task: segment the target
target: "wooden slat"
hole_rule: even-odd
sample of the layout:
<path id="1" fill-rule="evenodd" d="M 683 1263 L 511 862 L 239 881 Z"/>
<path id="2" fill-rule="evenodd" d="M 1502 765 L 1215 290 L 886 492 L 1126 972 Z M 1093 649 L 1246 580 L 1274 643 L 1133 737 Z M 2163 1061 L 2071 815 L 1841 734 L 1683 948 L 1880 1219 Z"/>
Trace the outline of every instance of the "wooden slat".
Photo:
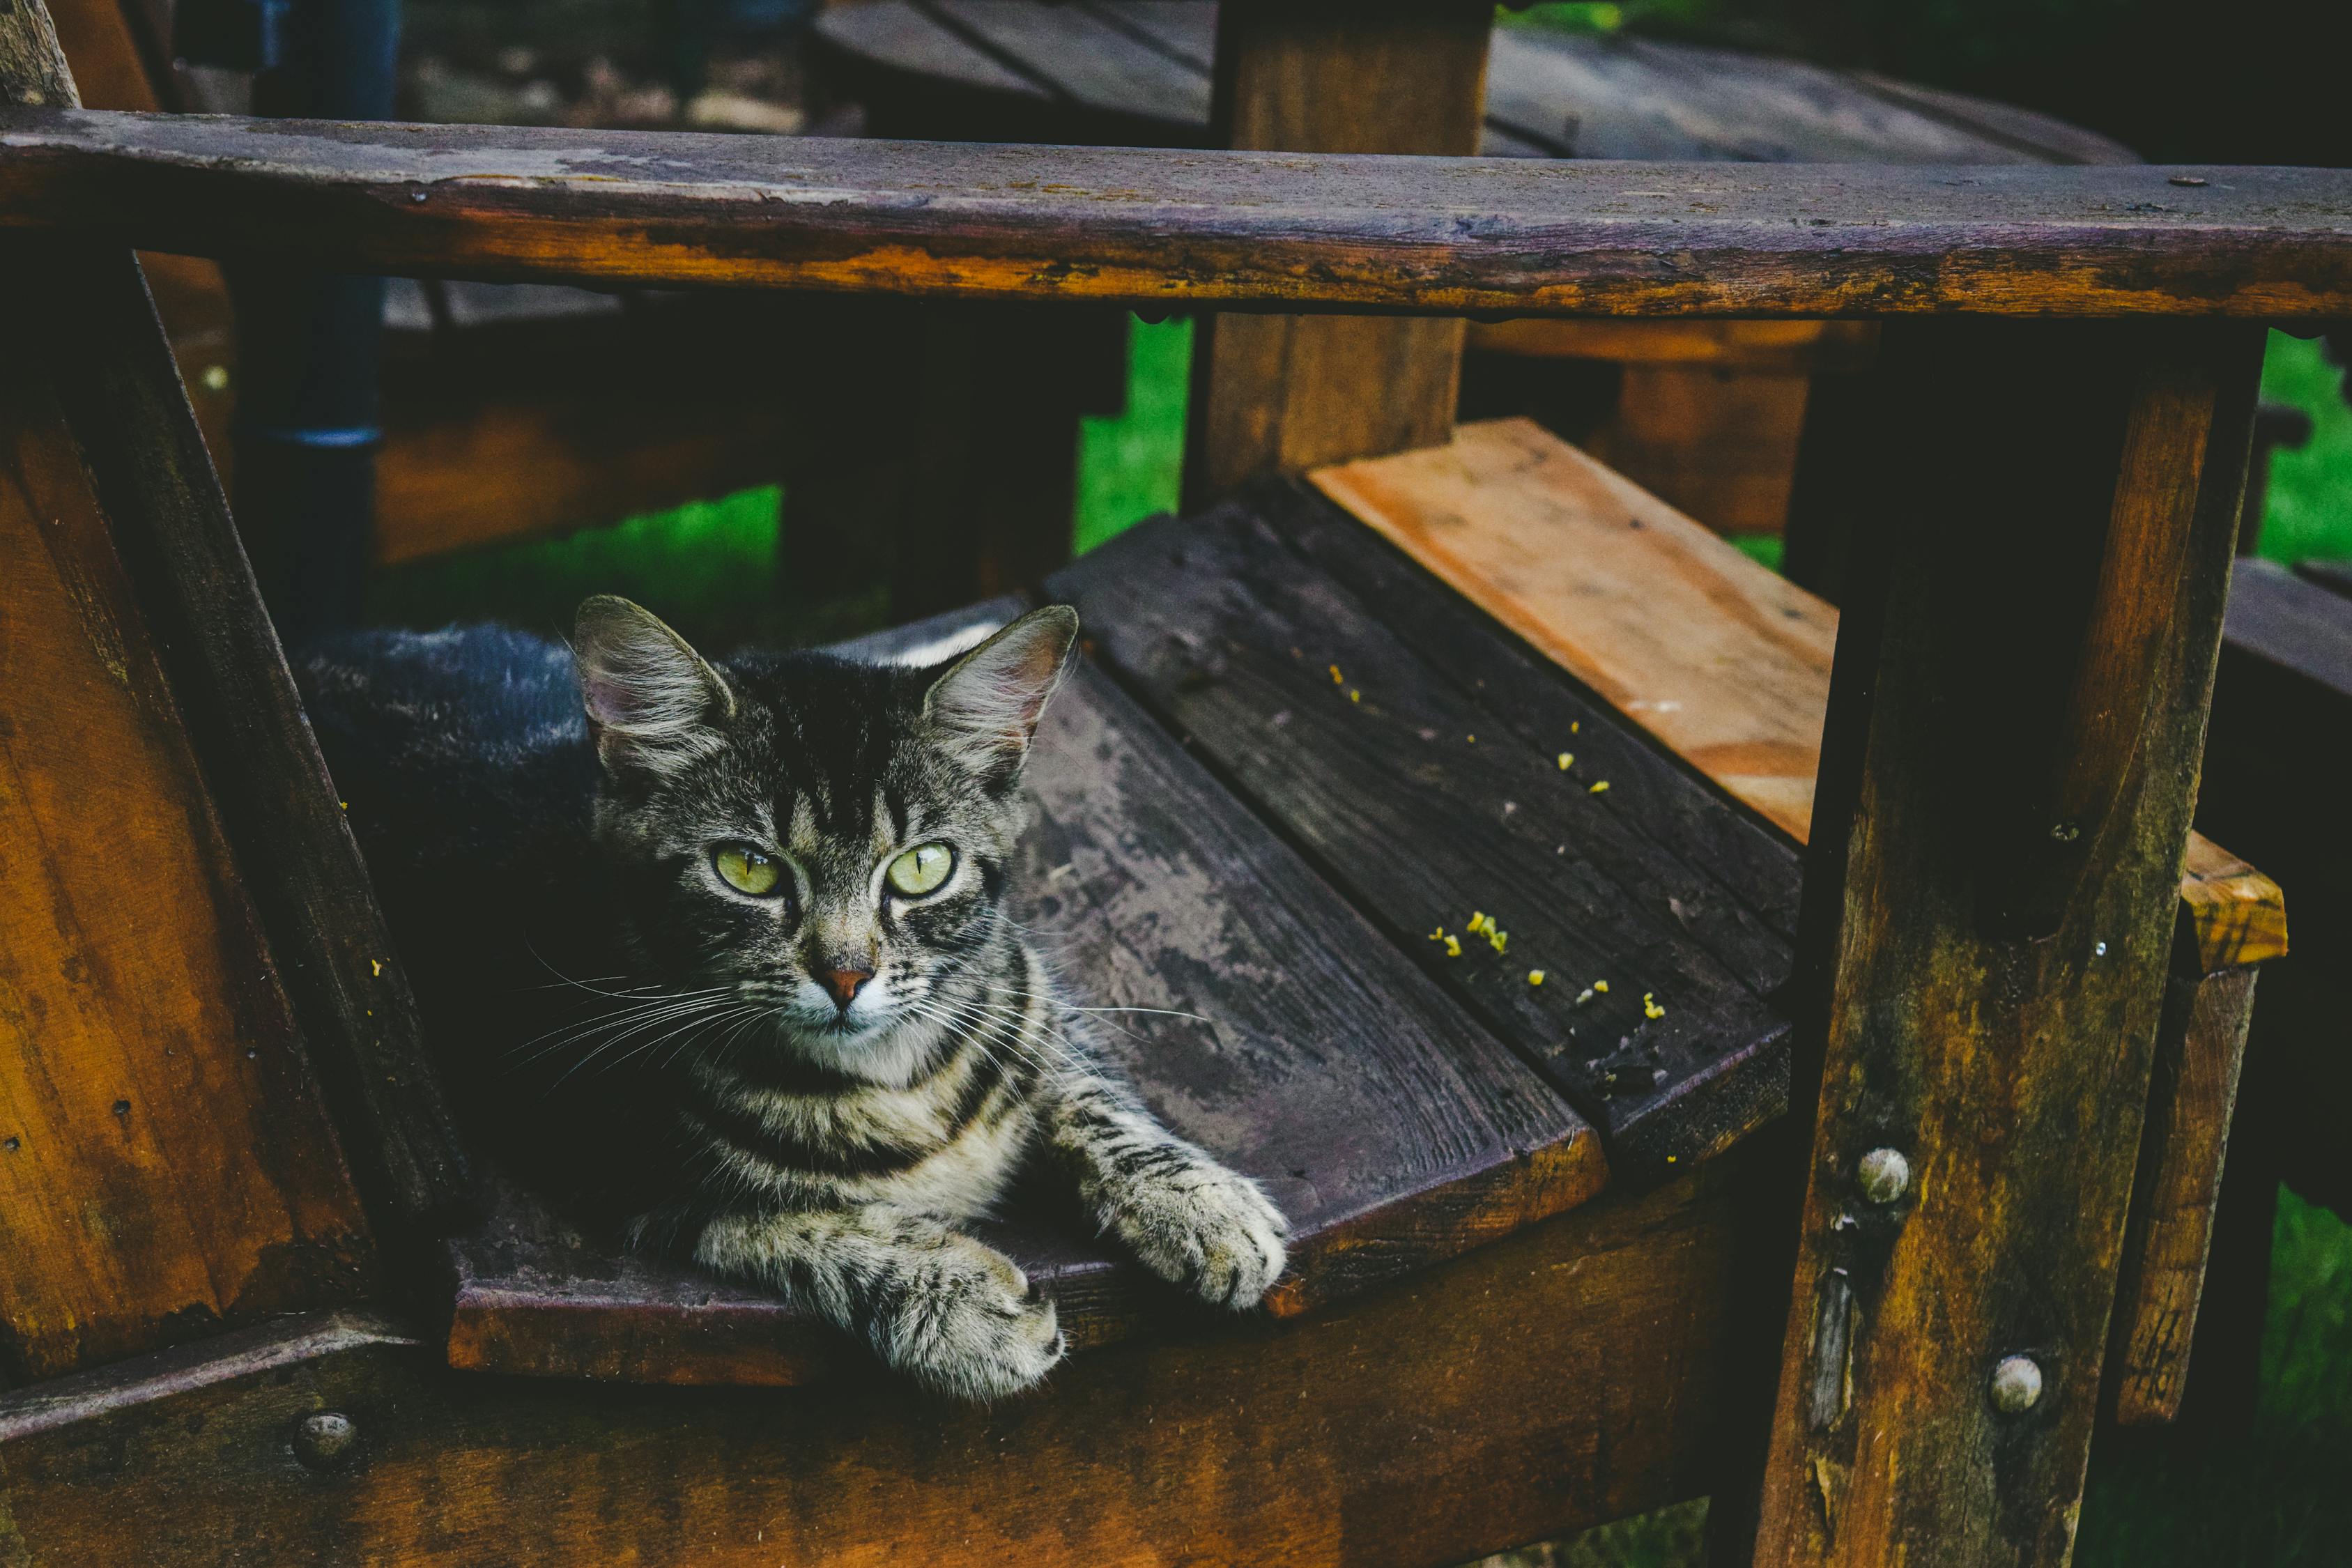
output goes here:
<path id="1" fill-rule="evenodd" d="M 1798 843 L 1808 839 L 1839 613 L 1529 420 L 1502 420 L 1462 426 L 1450 447 L 1328 468 L 1309 477 L 1318 488 L 1596 691 Z M 2285 908 L 2277 885 L 2195 835 L 2180 896 L 2210 971 L 2283 952 Z"/>
<path id="2" fill-rule="evenodd" d="M 971 1568 L 1084 1568 L 1181 1560 L 1204 1568 L 1425 1568 L 1662 1505 L 1698 1491 L 1721 1379 L 1740 1170 L 1729 1161 L 1640 1200 L 1604 1202 L 1315 1317 L 1074 1358 L 1039 1394 L 981 1409 L 946 1405 L 880 1383 L 801 1391 L 638 1391 L 450 1375 L 383 1329 L 299 1321 L 282 1331 L 331 1352 L 297 1356 L 274 1341 L 239 1346 L 243 1363 L 79 1384 L 35 1409 L 0 1399 L 0 1489 L 16 1551 L 31 1564 L 298 1563 L 320 1555 L 415 1568 L 556 1568 L 604 1562 L 827 1568 L 946 1560 Z M 315 1474 L 288 1456 L 289 1433 L 319 1410 L 347 1412 L 360 1431 L 357 1462 Z"/>
<path id="3" fill-rule="evenodd" d="M 1762 321 L 1562 319 L 1532 318 L 1470 324 L 1467 345 L 1475 352 L 1536 357 L 1589 359 L 1630 365 L 1703 366 L 1733 373 L 1844 374 L 1866 369 L 1875 356 L 1878 330 L 1874 322 L 1847 321 Z"/>
<path id="4" fill-rule="evenodd" d="M 1082 668 L 1062 689 L 1041 732 L 1028 773 L 1035 816 L 1015 871 L 1020 919 L 1044 935 L 1059 971 L 1087 1005 L 1169 1011 L 1113 1014 L 1101 1042 L 1171 1124 L 1265 1184 L 1293 1222 L 1292 1268 L 1266 1302 L 1274 1316 L 1294 1316 L 1453 1256 L 1587 1200 L 1607 1180 L 1598 1140 L 1549 1086 L 1465 1015 L 1097 672 Z M 683 1383 L 793 1383 L 839 1369 L 835 1336 L 774 1300 L 584 1242 L 511 1196 L 456 1249 L 459 1283 L 448 1355 L 466 1369 Z M 1167 1317 L 1167 1292 L 1101 1248 L 1033 1225 L 995 1233 L 1055 1294 L 1073 1345 L 1122 1340 Z M 398 931 L 446 918 L 428 872 L 413 886 L 387 872 L 384 891 Z"/>
<path id="5" fill-rule="evenodd" d="M 1900 524 L 1866 534 L 1838 657 L 1808 890 L 1820 895 L 1800 961 L 1822 1022 L 1798 1036 L 1809 1142 L 1776 1404 L 1739 1418 L 1765 1442 L 1756 1563 L 1874 1565 L 1907 1557 L 2058 1566 L 2071 1554 L 2105 1349 L 2237 521 L 2261 354 L 2261 334 L 2241 327 L 1941 322 L 1888 329 L 1889 394 L 1872 480 L 1901 502 Z M 2046 780 L 2109 776 L 2118 792 L 2074 842 L 2050 831 L 2068 797 Z M 2109 710 L 2147 713 L 2129 731 L 2077 718 L 2066 676 L 2105 660 Z M 1911 1181 L 1874 1194 L 1864 1158 L 1881 1148 L 1906 1156 Z M 2012 867 L 2035 857 L 2066 875 L 2015 900 Z M 2142 656 L 2129 635 L 2144 605 L 2161 631 Z"/>
<path id="6" fill-rule="evenodd" d="M 352 1299 L 370 1287 L 375 1254 L 247 889 L 165 673 L 166 651 L 142 609 L 60 407 L 28 319 L 63 302 L 37 294 L 47 273 L 17 266 L 7 276 L 12 309 L 0 329 L 0 579 L 6 595 L 0 645 L 0 1383 L 52 1375 L 276 1311 Z"/>
<path id="7" fill-rule="evenodd" d="M 1994 167 L 1968 174 L 1874 165 L 1658 164 L 916 143 L 552 130 L 152 117 L 38 108 L 0 113 L 0 226 L 80 230 L 150 247 L 397 274 L 568 280 L 612 279 L 1120 301 L 1528 314 L 1789 316 L 1945 313 L 2311 317 L 2352 314 L 2352 173 L 2339 170 Z"/>
<path id="8" fill-rule="evenodd" d="M 1620 1178 L 1654 1182 L 1729 1144 L 1784 1106 L 1785 1024 L 1762 998 L 1787 976 L 1795 858 L 1761 841 L 1743 847 L 1761 879 L 1723 874 L 1693 848 L 1706 832 L 1739 837 L 1735 813 L 1670 767 L 1603 771 L 1642 746 L 1612 734 L 1617 721 L 1535 658 L 1445 619 L 1450 594 L 1423 574 L 1382 577 L 1381 563 L 1344 557 L 1383 549 L 1324 502 L 1282 486 L 1265 486 L 1199 519 L 1150 523 L 1088 554 L 1048 586 L 1080 607 L 1099 653 L 1349 895 L 1601 1128 Z M 1503 952 L 1465 927 L 1474 911 L 1491 915 L 1510 935 Z M 1423 651 L 1444 642 L 1478 670 L 1450 668 Z M 1342 572 L 1379 595 L 1365 600 L 1333 578 Z M 1442 928 L 1463 944 L 1457 958 L 1431 939 Z M 1583 760 L 1565 773 L 1556 757 L 1572 748 Z"/>
<path id="9" fill-rule="evenodd" d="M 1014 60 L 1032 79 L 1043 81 L 1079 104 L 1101 113 L 1147 116 L 1180 125 L 1206 126 L 1210 114 L 1210 81 L 1207 72 L 1177 60 L 1077 5 L 1040 5 L 1032 0 L 931 0 L 935 16 L 979 38 L 998 54 Z"/>
<path id="10" fill-rule="evenodd" d="M 1187 505 L 1197 506 L 1255 477 L 1442 442 L 1452 426 L 1458 400 L 1464 327 L 1460 321 L 1297 317 L 1269 314 L 1211 316 L 1196 334 L 1184 482 Z M 1297 153 L 1466 154 L 1477 150 L 1491 11 L 1464 0 L 1435 7 L 1417 0 L 1376 0 L 1339 13 L 1315 6 L 1235 5 L 1220 9 L 1213 142 L 1220 146 Z"/>
<path id="11" fill-rule="evenodd" d="M 2148 1111 L 2137 1168 L 2108 1357 L 2115 1419 L 2126 1426 L 2168 1422 L 2179 1416 L 2191 1368 L 2190 1356 L 2214 1230 L 2258 971 L 2249 966 L 2170 977 L 2158 1034 Z"/>
<path id="12" fill-rule="evenodd" d="M 868 0 L 862 5 L 826 7 L 817 23 L 818 36 L 835 49 L 893 69 L 917 72 L 969 87 L 1044 102 L 1052 95 L 1028 74 L 1014 70 L 908 0 Z"/>

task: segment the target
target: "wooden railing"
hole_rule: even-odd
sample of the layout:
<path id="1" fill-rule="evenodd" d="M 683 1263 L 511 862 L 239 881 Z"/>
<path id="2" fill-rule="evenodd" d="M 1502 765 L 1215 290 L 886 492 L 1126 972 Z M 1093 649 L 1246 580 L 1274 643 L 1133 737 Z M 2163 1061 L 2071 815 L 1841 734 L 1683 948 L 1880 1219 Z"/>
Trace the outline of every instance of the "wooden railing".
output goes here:
<path id="1" fill-rule="evenodd" d="M 0 111 L 0 227 L 75 232 L 154 249 L 477 279 L 732 285 L 952 297 L 1450 314 L 1655 316 L 2180 315 L 2292 320 L 2352 313 L 2352 171 L 2255 168 L 1680 164 L 992 145 L 203 118 L 37 108 Z"/>

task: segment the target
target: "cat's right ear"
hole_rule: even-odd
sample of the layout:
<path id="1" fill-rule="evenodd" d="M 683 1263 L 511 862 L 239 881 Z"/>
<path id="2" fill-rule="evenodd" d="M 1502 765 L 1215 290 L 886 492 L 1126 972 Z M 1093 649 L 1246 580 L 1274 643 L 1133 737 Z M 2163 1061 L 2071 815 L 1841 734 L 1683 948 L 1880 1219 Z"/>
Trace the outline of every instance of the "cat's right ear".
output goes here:
<path id="1" fill-rule="evenodd" d="M 704 753 L 716 741 L 716 729 L 734 714 L 737 700 L 722 676 L 662 620 L 625 598 L 599 595 L 584 601 L 576 614 L 572 647 L 591 733 L 605 767 L 614 773 L 671 771 Z"/>

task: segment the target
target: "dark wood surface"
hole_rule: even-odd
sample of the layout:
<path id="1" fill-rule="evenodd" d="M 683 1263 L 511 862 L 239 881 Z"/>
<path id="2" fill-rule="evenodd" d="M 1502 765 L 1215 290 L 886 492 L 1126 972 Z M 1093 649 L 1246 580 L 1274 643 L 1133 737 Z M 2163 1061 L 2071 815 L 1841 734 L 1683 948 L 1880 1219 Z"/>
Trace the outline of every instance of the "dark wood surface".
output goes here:
<path id="1" fill-rule="evenodd" d="M 2175 973 L 2168 982 L 2158 1037 L 2147 1118 L 2135 1174 L 2130 1223 L 2119 1272 L 2109 1360 L 2114 1418 L 2124 1426 L 2166 1422 L 2178 1418 L 2193 1366 L 2191 1359 L 2259 970 L 2245 966 L 2210 973 Z"/>
<path id="2" fill-rule="evenodd" d="M 1172 1557 L 1210 1568 L 1426 1568 L 1694 1496 L 1719 1383 L 1738 1159 L 1653 1194 L 1601 1202 L 1299 1321 L 1255 1321 L 1204 1339 L 1129 1345 L 1073 1358 L 1039 1394 L 982 1409 L 940 1405 L 877 1379 L 795 1390 L 625 1389 L 453 1374 L 383 1327 L 300 1320 L 206 1366 L 177 1365 L 0 1397 L 0 1487 L 18 1561 L 37 1568 L 383 1562 L 431 1568 L 603 1563 L 845 1565 L 941 1559 L 982 1568 L 1076 1568 Z M 340 1468 L 306 1468 L 289 1441 L 300 1420 L 321 1410 L 343 1413 L 358 1426 L 357 1456 Z"/>
<path id="3" fill-rule="evenodd" d="M 1456 418 L 1465 326 L 1461 321 L 1216 314 L 1202 321 L 1195 342 L 1184 479 L 1186 505 L 1194 509 L 1253 478 L 1444 442 Z M 1280 152 L 1459 155 L 1476 151 L 1491 11 L 1471 1 L 1372 0 L 1348 7 L 1343 24 L 1318 6 L 1238 5 L 1220 13 L 1210 139 L 1218 146 Z"/>
<path id="4" fill-rule="evenodd" d="M 1098 672 L 1082 667 L 1055 700 L 1029 767 L 1035 816 L 1017 869 L 1019 910 L 1084 1005 L 1123 1010 L 1103 1015 L 1097 1036 L 1167 1122 L 1264 1183 L 1294 1224 L 1291 1269 L 1266 1302 L 1273 1316 L 1293 1316 L 1424 1267 L 1585 1201 L 1607 1180 L 1598 1140 L 1551 1088 L 1465 1015 Z M 835 1337 L 768 1299 L 681 1270 L 617 1257 L 612 1243 L 578 1237 L 508 1194 L 482 1228 L 459 1240 L 451 1361 L 469 1369 L 678 1382 L 802 1382 L 840 1364 Z M 1080 1237 L 1041 1218 L 994 1234 L 1057 1295 L 1065 1329 L 1082 1348 L 1187 1321 L 1166 1290 Z"/>
<path id="5" fill-rule="evenodd" d="M 1797 879 L 1796 856 L 1625 730 L 1624 721 L 1333 506 L 1300 487 L 1276 482 L 1195 520 L 1150 521 L 1083 559 L 1048 586 L 1079 607 L 1099 657 L 1409 952 L 1569 1096 L 1602 1131 L 1620 1179 L 1652 1182 L 1717 1152 L 1786 1106 L 1786 1023 L 1765 997 L 1787 977 Z M 1509 935 L 1503 952 L 1465 926 L 1475 911 L 1491 915 Z M 1458 958 L 1430 936 L 1441 927 L 1462 944 Z M 1556 765 L 1560 752 L 1580 755 L 1572 776 Z"/>
<path id="6" fill-rule="evenodd" d="M 425 276 L 727 283 L 940 295 L 1093 299 L 1162 309 L 1189 304 L 1528 314 L 2193 314 L 2277 319 L 2352 314 L 2352 173 L 2332 170 L 1990 166 L 1966 174 L 1880 165 L 1657 164 L 1139 149 L 1083 149 L 140 116 L 40 108 L 0 114 L 0 226 L 74 229 L 148 247 Z"/>
<path id="7" fill-rule="evenodd" d="M 1875 1564 L 1906 1557 L 2056 1565 L 2070 1553 L 2099 1385 L 2227 582 L 2260 358 L 2259 333 L 2211 325 L 2018 327 L 1958 322 L 1889 325 L 1885 348 L 1896 419 L 1883 426 L 1876 474 L 1907 526 L 1868 533 L 1840 630 L 1799 971 L 1823 1021 L 1799 1030 L 1798 1082 L 1811 1131 L 1776 1408 L 1741 1418 L 1765 1447 L 1757 1563 Z M 2063 800 L 2046 782 L 2074 740 L 2053 671 L 2073 670 L 2117 596 L 2159 604 L 2168 634 L 2111 698 L 2147 712 L 2120 768 L 2121 786 L 2061 897 L 2023 915 L 1998 883 Z M 1886 1146 L 1908 1156 L 1914 1180 L 1898 1198 L 1871 1203 L 1855 1174 L 1864 1153 Z M 1994 1369 L 2013 1354 L 2036 1363 L 2043 1385 L 2030 1407 L 1996 1407 Z M 2029 555 L 2044 569 L 2027 585 L 2012 567 Z"/>
<path id="8" fill-rule="evenodd" d="M 2296 574 L 2342 597 L 2352 598 L 2352 563 L 2338 561 L 2307 561 L 2296 564 Z"/>
<path id="9" fill-rule="evenodd" d="M 2127 148 L 2029 110 L 1800 62 L 1650 39 L 1569 34 L 1552 28 L 1503 26 L 1493 28 L 1478 151 L 1489 155 L 1629 159 L 1969 163 L 2134 162 Z M 1222 8 L 1212 0 L 869 0 L 823 13 L 814 29 L 832 68 L 845 75 L 870 110 L 896 116 L 900 100 L 961 93 L 970 121 L 958 139 L 1013 139 L 1135 141 L 1167 146 L 1209 145 L 1210 83 Z"/>

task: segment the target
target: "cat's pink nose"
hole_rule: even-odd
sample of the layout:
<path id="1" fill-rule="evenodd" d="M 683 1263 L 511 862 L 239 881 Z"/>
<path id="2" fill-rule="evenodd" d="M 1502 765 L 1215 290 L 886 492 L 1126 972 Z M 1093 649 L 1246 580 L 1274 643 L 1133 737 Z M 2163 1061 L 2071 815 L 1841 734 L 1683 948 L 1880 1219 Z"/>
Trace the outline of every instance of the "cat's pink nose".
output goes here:
<path id="1" fill-rule="evenodd" d="M 819 972 L 817 978 L 845 1010 L 873 974 L 872 970 L 843 969 L 827 969 Z"/>

